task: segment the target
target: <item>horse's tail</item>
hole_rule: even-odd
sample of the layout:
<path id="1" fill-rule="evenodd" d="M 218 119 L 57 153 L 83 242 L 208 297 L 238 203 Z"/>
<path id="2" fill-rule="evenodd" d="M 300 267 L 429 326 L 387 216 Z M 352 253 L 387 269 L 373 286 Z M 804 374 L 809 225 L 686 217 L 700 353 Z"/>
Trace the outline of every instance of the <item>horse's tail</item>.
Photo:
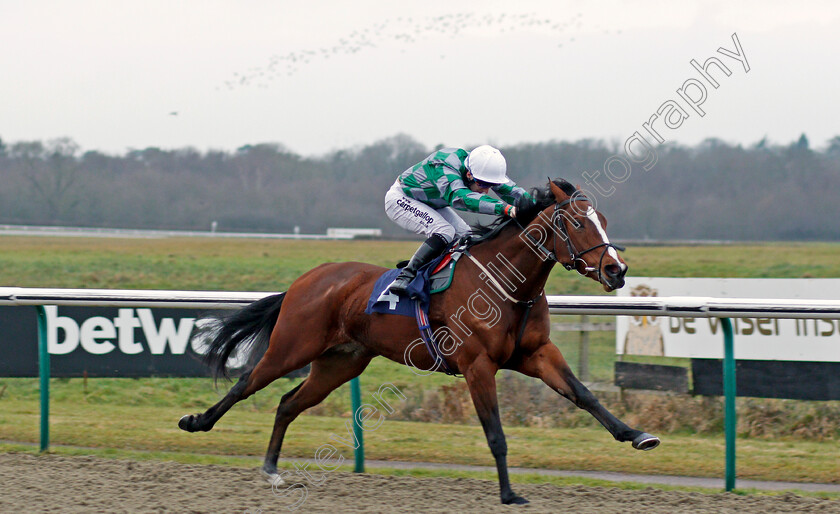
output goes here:
<path id="1" fill-rule="evenodd" d="M 204 362 L 211 368 L 216 378 L 228 376 L 227 361 L 233 352 L 237 351 L 239 357 L 246 361 L 245 371 L 251 371 L 268 349 L 270 336 L 279 314 L 285 294 L 285 291 L 259 300 L 231 313 L 226 313 L 203 319 L 198 325 L 196 336 L 202 338 L 205 348 Z"/>

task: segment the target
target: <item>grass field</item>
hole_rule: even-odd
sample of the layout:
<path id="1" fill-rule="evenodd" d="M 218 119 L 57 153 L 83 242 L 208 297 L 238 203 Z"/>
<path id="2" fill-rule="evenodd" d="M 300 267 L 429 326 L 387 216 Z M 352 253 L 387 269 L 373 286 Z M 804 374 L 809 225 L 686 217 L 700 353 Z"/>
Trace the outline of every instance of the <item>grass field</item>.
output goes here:
<path id="1" fill-rule="evenodd" d="M 99 288 L 276 291 L 286 290 L 294 279 L 318 264 L 336 261 L 359 261 L 388 266 L 411 255 L 417 246 L 416 242 L 364 241 L 313 241 L 189 238 L 147 239 L 68 238 L 0 236 L 0 284 L 27 287 L 64 287 Z M 840 243 L 763 243 L 747 245 L 668 247 L 631 247 L 623 254 L 630 268 L 629 274 L 634 276 L 821 278 L 840 277 Z M 556 267 L 546 286 L 547 294 L 604 294 L 598 284 Z"/>
<path id="2" fill-rule="evenodd" d="M 211 432 L 190 434 L 177 429 L 177 419 L 187 411 L 179 407 L 130 406 L 56 402 L 52 409 L 52 438 L 56 443 L 83 447 L 112 448 L 128 451 L 179 452 L 220 456 L 261 456 L 265 449 L 273 420 L 273 408 L 234 408 Z M 723 476 L 724 442 L 720 436 L 670 434 L 655 452 L 639 452 L 614 441 L 608 433 L 594 422 L 589 426 L 572 429 L 564 428 L 507 427 L 505 431 L 509 449 L 508 463 L 512 466 L 552 469 L 600 470 L 714 477 Z M 480 426 L 408 422 L 386 419 L 377 430 L 365 433 L 366 458 L 382 460 L 438 462 L 492 466 L 493 462 Z M 838 451 L 827 451 L 826 442 L 747 440 L 741 439 L 738 448 L 738 477 L 746 478 L 797 481 L 838 482 Z M 336 437 L 350 438 L 344 423 L 349 417 L 301 416 L 289 429 L 284 443 L 283 456 L 311 460 L 315 449 Z M 37 419 L 29 405 L 11 400 L 5 405 L 0 437 L 6 440 L 34 442 L 37 431 Z M 338 444 L 347 460 L 352 460 L 352 451 Z M 365 387 L 364 397 L 374 390 Z"/>
<path id="3" fill-rule="evenodd" d="M 273 291 L 285 290 L 296 277 L 318 264 L 330 261 L 357 260 L 388 266 L 410 255 L 418 243 L 369 241 L 307 241 L 204 239 L 98 239 L 23 237 L 0 237 L 0 284 L 27 287 L 50 287 Z M 210 434 L 187 434 L 178 430 L 175 423 L 182 414 L 203 410 L 221 395 L 209 379 L 52 379 L 52 441 L 57 444 L 100 448 L 130 456 L 133 451 L 206 455 L 209 460 L 258 455 L 264 451 L 278 398 L 298 382 L 281 380 L 232 410 Z M 656 452 L 637 452 L 615 442 L 593 419 L 583 414 L 570 429 L 553 426 L 506 427 L 511 465 L 565 469 L 592 469 L 721 477 L 723 464 L 723 439 L 717 434 L 689 433 L 683 428 L 670 433 Z M 632 275 L 691 277 L 840 277 L 840 244 L 769 243 L 748 245 L 675 247 L 630 247 L 625 254 Z M 423 423 L 390 419 L 366 438 L 368 458 L 490 464 L 491 456 L 477 423 Z M 742 437 L 738 444 L 738 475 L 745 478 L 840 482 L 840 451 L 830 428 L 823 441 L 791 437 L 762 438 Z M 38 385 L 34 379 L 0 379 L 0 440 L 36 442 L 38 434 Z M 286 456 L 309 458 L 312 451 L 342 429 L 350 408 L 346 385 L 312 414 L 303 416 L 290 428 L 283 451 Z M 420 378 L 401 366 L 376 358 L 361 378 L 365 392 L 387 382 L 397 385 L 419 409 L 441 408 L 441 392 L 453 387 L 453 379 L 443 376 Z M 590 373 L 596 380 L 611 381 L 614 358 L 614 334 L 605 332 L 590 336 Z M 597 284 L 556 267 L 546 287 L 548 294 L 604 294 Z M 577 365 L 577 340 L 573 334 L 552 335 L 575 370 Z M 826 417 L 836 416 L 836 402 L 828 402 Z M 557 397 L 558 408 L 566 401 Z"/>

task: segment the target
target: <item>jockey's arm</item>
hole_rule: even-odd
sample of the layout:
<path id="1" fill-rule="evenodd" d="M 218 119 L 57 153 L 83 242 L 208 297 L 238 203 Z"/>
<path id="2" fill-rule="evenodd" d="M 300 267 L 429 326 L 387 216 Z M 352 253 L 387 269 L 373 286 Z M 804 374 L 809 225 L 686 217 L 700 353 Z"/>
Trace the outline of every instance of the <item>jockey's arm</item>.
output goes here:
<path id="1" fill-rule="evenodd" d="M 533 202 L 534 200 L 530 194 L 524 189 L 516 185 L 516 183 L 510 180 L 506 183 L 500 184 L 492 188 L 495 193 L 506 202 L 510 204 L 516 204 L 516 202 L 519 198 L 523 197 Z"/>
<path id="2" fill-rule="evenodd" d="M 512 205 L 487 195 L 475 192 L 466 187 L 458 174 L 447 168 L 443 168 L 442 173 L 446 180 L 441 180 L 435 181 L 444 200 L 455 209 L 485 214 L 498 215 L 510 215 Z"/>

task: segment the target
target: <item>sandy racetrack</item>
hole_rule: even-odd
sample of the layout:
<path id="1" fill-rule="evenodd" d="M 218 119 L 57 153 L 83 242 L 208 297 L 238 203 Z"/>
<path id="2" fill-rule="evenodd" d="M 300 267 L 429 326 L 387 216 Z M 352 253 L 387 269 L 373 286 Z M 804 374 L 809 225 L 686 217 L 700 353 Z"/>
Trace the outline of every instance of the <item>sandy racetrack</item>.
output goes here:
<path id="1" fill-rule="evenodd" d="M 275 495 L 269 484 L 260 478 L 256 470 L 216 466 L 186 465 L 169 462 L 114 460 L 92 457 L 35 456 L 26 454 L 0 454 L 0 512 L 287 512 L 293 498 Z M 726 494 L 709 495 L 648 489 L 636 491 L 591 487 L 559 487 L 544 485 L 516 485 L 515 490 L 533 502 L 524 508 L 498 505 L 496 482 L 466 479 L 392 477 L 333 472 L 326 474 L 323 486 L 308 488 L 308 496 L 298 511 L 303 512 L 521 512 L 715 512 L 760 513 L 777 512 L 840 512 L 840 502 L 801 497 L 790 494 L 775 497 Z"/>

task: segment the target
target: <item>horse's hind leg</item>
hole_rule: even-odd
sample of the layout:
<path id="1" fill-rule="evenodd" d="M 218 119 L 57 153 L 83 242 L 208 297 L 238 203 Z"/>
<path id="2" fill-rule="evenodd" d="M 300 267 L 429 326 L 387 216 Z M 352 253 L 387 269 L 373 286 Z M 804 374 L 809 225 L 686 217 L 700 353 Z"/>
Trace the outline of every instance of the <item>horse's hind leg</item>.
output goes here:
<path id="1" fill-rule="evenodd" d="M 179 421 L 178 425 L 181 429 L 189 432 L 204 431 L 209 431 L 220 418 L 238 402 L 250 396 L 277 379 L 312 362 L 323 351 L 324 345 L 320 343 L 316 344 L 306 344 L 317 339 L 309 336 L 304 340 L 298 339 L 295 334 L 281 328 L 275 327 L 268 350 L 252 370 L 243 374 L 237 382 L 220 401 L 201 414 L 183 416 Z"/>
<path id="2" fill-rule="evenodd" d="M 186 415 L 181 418 L 178 423 L 179 428 L 188 432 L 205 431 L 211 430 L 216 422 L 236 403 L 244 398 L 243 394 L 251 372 L 247 372 L 242 375 L 238 381 L 219 402 L 215 404 L 202 414 Z"/>
<path id="3" fill-rule="evenodd" d="M 542 379 L 546 384 L 557 392 L 571 401 L 578 407 L 587 411 L 594 417 L 620 442 L 631 441 L 634 448 L 641 450 L 651 450 L 660 444 L 660 440 L 656 437 L 628 426 L 603 407 L 593 394 L 578 380 L 571 370 L 557 347 L 550 342 L 540 347 L 537 351 L 523 361 L 517 370 L 524 374 Z"/>
<path id="4" fill-rule="evenodd" d="M 277 463 L 287 427 L 301 412 L 320 403 L 335 389 L 349 380 L 361 374 L 374 356 L 354 343 L 349 343 L 334 347 L 312 362 L 309 376 L 302 383 L 282 397 L 276 412 L 274 427 L 265 458 L 262 470 L 274 484 L 278 484 Z"/>

